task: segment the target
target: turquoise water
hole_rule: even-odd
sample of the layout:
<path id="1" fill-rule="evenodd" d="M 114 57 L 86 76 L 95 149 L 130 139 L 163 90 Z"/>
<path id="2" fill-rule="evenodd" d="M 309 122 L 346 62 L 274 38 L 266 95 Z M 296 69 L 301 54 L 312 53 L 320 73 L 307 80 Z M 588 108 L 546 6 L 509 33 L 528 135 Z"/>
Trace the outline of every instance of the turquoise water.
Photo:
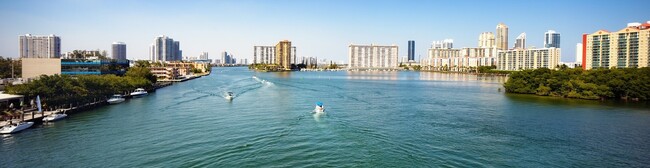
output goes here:
<path id="1" fill-rule="evenodd" d="M 532 167 L 645 167 L 650 165 L 650 106 L 644 104 L 589 101 L 507 94 L 499 91 L 505 77 L 480 77 L 473 75 L 419 72 L 317 72 L 255 73 L 243 68 L 215 68 L 212 75 L 163 88 L 146 97 L 73 115 L 65 120 L 27 130 L 18 134 L 2 136 L 0 146 L 0 167 L 312 167 L 332 166 L 341 167 Z M 324 102 L 327 112 L 323 115 L 311 114 L 316 101 Z M 230 91 L 236 93 L 233 101 L 224 100 L 224 93 Z"/>

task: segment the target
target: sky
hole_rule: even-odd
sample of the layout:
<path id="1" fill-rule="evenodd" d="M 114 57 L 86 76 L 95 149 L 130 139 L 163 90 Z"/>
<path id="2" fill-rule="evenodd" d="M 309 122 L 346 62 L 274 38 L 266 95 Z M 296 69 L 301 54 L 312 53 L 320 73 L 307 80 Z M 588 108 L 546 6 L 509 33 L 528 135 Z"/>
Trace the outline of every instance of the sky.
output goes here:
<path id="1" fill-rule="evenodd" d="M 407 55 L 407 40 L 415 40 L 417 56 L 425 58 L 432 42 L 449 38 L 454 40 L 454 47 L 477 47 L 479 34 L 483 32 L 494 32 L 497 24 L 503 21 L 509 28 L 509 47 L 514 46 L 515 39 L 522 31 L 527 33 L 527 46 L 543 47 L 544 31 L 553 30 L 561 33 L 562 62 L 572 62 L 575 58 L 576 43 L 581 42 L 582 33 L 592 33 L 601 29 L 615 31 L 622 29 L 629 23 L 650 21 L 650 14 L 644 12 L 650 4 L 647 0 L 588 1 L 572 0 L 547 0 L 543 1 L 525 0 L 505 0 L 483 1 L 466 0 L 442 1 L 368 0 L 212 0 L 208 1 L 192 0 L 183 1 L 143 0 L 0 0 L 0 56 L 16 58 L 19 54 L 19 36 L 24 34 L 43 35 L 54 34 L 61 37 L 62 52 L 97 49 L 110 51 L 112 42 L 120 41 L 127 43 L 127 59 L 149 59 L 148 49 L 156 36 L 167 35 L 180 43 L 184 56 L 196 57 L 202 52 L 208 52 L 211 59 L 218 59 L 223 51 L 231 53 L 237 58 L 247 58 L 251 63 L 254 45 L 274 45 L 281 40 L 290 40 L 297 49 L 298 57 L 314 57 L 348 63 L 348 44 L 362 44 L 399 45 L 399 57 Z"/>

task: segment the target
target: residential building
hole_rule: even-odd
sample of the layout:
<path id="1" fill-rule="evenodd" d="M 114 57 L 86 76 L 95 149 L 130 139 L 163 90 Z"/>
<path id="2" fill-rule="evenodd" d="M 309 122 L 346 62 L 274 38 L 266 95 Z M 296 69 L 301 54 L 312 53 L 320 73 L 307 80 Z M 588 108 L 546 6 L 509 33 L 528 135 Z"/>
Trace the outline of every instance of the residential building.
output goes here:
<path id="1" fill-rule="evenodd" d="M 521 33 L 516 39 L 514 49 L 525 49 L 526 47 L 526 33 L 524 32 L 525 33 Z"/>
<path id="2" fill-rule="evenodd" d="M 236 59 L 232 54 L 225 51 L 223 53 L 222 51 L 221 58 L 221 64 L 225 65 L 229 65 L 236 64 Z"/>
<path id="3" fill-rule="evenodd" d="M 154 43 L 151 44 L 150 49 L 150 57 L 151 61 L 156 62 L 163 61 L 161 62 L 176 61 L 182 60 L 182 50 L 180 50 L 180 44 L 178 41 L 174 41 L 173 39 L 163 35 L 159 36 L 154 39 Z"/>
<path id="4" fill-rule="evenodd" d="M 126 53 L 126 44 L 122 42 L 114 42 L 112 45 L 112 58 L 116 60 L 127 60 Z"/>
<path id="5" fill-rule="evenodd" d="M 508 28 L 505 24 L 501 23 L 499 23 L 496 28 L 496 39 L 495 37 L 496 45 L 497 49 L 502 50 L 507 50 L 508 48 Z"/>
<path id="6" fill-rule="evenodd" d="M 368 45 L 358 45 L 350 44 L 349 47 L 349 67 L 352 69 L 359 69 L 392 68 L 396 68 L 399 66 L 398 57 L 398 45 L 376 45 L 372 44 Z"/>
<path id="7" fill-rule="evenodd" d="M 556 48 L 552 47 L 553 48 L 531 49 L 527 49 L 519 48 L 511 50 L 503 51 L 499 51 L 497 55 L 497 70 L 507 70 L 511 71 L 528 69 L 547 68 L 552 69 L 559 65 L 560 59 L 560 48 Z"/>
<path id="8" fill-rule="evenodd" d="M 495 65 L 497 49 L 495 48 L 464 48 L 460 49 L 444 48 L 433 48 L 429 49 L 429 55 L 428 60 L 424 61 L 425 63 L 421 64 L 428 70 L 445 71 L 465 71 L 481 66 L 490 66 Z"/>
<path id="9" fill-rule="evenodd" d="M 553 47 L 556 48 L 560 48 L 560 33 L 558 33 L 553 30 L 547 30 L 549 31 L 545 32 L 544 41 L 544 46 L 545 48 L 549 48 Z"/>
<path id="10" fill-rule="evenodd" d="M 580 66 L 581 68 L 582 64 L 582 59 L 583 45 L 582 43 L 578 43 L 577 42 L 576 47 L 575 64 Z"/>
<path id="11" fill-rule="evenodd" d="M 415 60 L 415 41 L 413 40 L 409 40 L 408 43 L 408 61 L 410 62 Z"/>
<path id="12" fill-rule="evenodd" d="M 254 50 L 253 61 L 254 64 L 276 64 L 276 46 L 254 46 Z M 296 64 L 297 63 L 296 48 L 295 46 L 291 46 L 291 56 L 292 64 Z"/>
<path id="13" fill-rule="evenodd" d="M 453 48 L 453 39 L 443 39 L 445 40 L 437 41 L 433 41 L 432 44 L 431 48 L 439 48 L 448 49 Z"/>
<path id="14" fill-rule="evenodd" d="M 479 35 L 479 42 L 478 47 L 481 48 L 492 48 L 496 47 L 495 42 L 495 37 L 493 33 L 491 32 L 484 32 Z"/>
<path id="15" fill-rule="evenodd" d="M 19 37 L 20 58 L 60 58 L 61 54 L 61 42 L 60 37 L 53 35 L 45 36 L 41 36 L 35 35 L 27 34 Z"/>
<path id="16" fill-rule="evenodd" d="M 292 61 L 291 46 L 291 41 L 285 40 L 281 41 L 276 44 L 276 63 L 286 70 L 292 69 L 291 68 Z"/>
<path id="17" fill-rule="evenodd" d="M 208 52 L 202 52 L 199 57 L 200 60 L 209 60 L 208 56 Z"/>
<path id="18" fill-rule="evenodd" d="M 643 23 L 629 23 L 627 27 L 615 32 L 611 32 L 604 30 L 600 30 L 590 34 L 583 34 L 583 54 L 582 60 L 583 69 L 606 68 L 624 68 L 647 67 L 650 63 L 649 55 L 650 53 L 650 21 Z"/>

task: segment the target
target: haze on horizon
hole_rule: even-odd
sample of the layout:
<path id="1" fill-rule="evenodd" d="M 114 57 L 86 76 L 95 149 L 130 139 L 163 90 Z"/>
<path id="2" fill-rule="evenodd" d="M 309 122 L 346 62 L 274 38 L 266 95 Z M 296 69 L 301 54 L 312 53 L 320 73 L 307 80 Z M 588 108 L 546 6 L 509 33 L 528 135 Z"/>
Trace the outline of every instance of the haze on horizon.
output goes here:
<path id="1" fill-rule="evenodd" d="M 513 47 L 516 36 L 525 31 L 527 35 L 527 46 L 543 47 L 543 35 L 548 29 L 561 33 L 562 62 L 575 61 L 575 44 L 580 42 L 582 33 L 592 33 L 601 29 L 616 31 L 623 28 L 630 22 L 645 22 L 650 20 L 644 12 L 650 1 L 634 0 L 625 0 L 607 4 L 588 1 L 517 1 L 513 0 L 495 1 L 394 1 L 387 0 L 377 1 L 321 1 L 293 1 L 289 0 L 271 1 L 252 0 L 236 1 L 137 1 L 115 0 L 110 1 L 96 0 L 91 1 L 61 0 L 45 1 L 27 0 L 22 1 L 0 1 L 0 56 L 15 57 L 19 56 L 18 37 L 25 34 L 44 35 L 54 34 L 61 37 L 63 52 L 97 49 L 110 51 L 111 43 L 118 41 L 127 43 L 127 59 L 149 59 L 148 47 L 158 35 L 166 35 L 180 42 L 183 56 L 197 56 L 204 51 L 209 52 L 210 59 L 217 59 L 224 50 L 233 53 L 236 58 L 247 58 L 251 62 L 254 45 L 275 45 L 278 41 L 288 39 L 296 46 L 298 56 L 309 56 L 347 62 L 348 44 L 366 44 L 399 45 L 399 56 L 406 56 L 407 40 L 416 40 L 416 56 L 425 57 L 432 41 L 450 38 L 454 40 L 454 48 L 476 47 L 480 32 L 494 32 L 497 24 L 503 21 L 509 28 L 509 46 Z"/>

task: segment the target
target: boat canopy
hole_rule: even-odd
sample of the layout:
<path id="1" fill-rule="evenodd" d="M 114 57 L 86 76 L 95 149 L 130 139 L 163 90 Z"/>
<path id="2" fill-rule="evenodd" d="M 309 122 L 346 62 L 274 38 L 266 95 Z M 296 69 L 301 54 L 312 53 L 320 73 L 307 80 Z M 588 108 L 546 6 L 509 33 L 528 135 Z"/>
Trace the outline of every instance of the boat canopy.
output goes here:
<path id="1" fill-rule="evenodd" d="M 319 106 L 323 106 L 323 103 L 321 102 L 316 102 L 316 105 Z"/>

